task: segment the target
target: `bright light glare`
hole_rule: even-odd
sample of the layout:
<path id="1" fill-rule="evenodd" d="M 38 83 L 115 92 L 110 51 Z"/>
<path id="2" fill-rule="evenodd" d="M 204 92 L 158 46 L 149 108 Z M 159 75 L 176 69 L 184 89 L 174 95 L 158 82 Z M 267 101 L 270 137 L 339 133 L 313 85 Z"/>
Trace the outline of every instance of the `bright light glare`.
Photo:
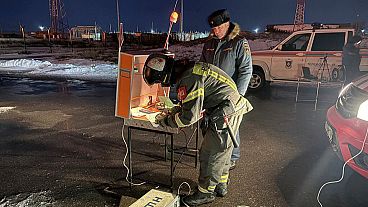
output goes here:
<path id="1" fill-rule="evenodd" d="M 42 31 L 44 31 L 45 26 L 44 28 L 44 26 L 39 26 L 39 29 Z"/>
<path id="2" fill-rule="evenodd" d="M 257 28 L 253 30 L 255 33 L 258 33 L 259 29 L 260 28 Z"/>
<path id="3" fill-rule="evenodd" d="M 170 22 L 176 23 L 179 15 L 178 14 L 178 13 L 174 11 L 173 13 L 172 11 L 170 18 Z"/>
<path id="4" fill-rule="evenodd" d="M 338 96 L 339 97 L 345 93 L 348 88 L 353 84 L 351 83 L 350 83 L 344 87 L 340 92 Z"/>
<path id="5" fill-rule="evenodd" d="M 365 101 L 360 105 L 358 110 L 357 117 L 358 118 L 365 121 L 368 121 L 368 100 Z"/>

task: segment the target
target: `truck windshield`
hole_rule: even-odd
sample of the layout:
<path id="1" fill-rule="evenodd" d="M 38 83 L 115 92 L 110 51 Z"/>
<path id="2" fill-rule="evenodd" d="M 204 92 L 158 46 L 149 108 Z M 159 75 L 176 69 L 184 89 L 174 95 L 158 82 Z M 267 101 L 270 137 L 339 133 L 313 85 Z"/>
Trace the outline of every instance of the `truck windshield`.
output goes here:
<path id="1" fill-rule="evenodd" d="M 284 51 L 306 51 L 310 38 L 311 34 L 309 33 L 305 34 L 301 34 L 297 35 L 294 36 L 290 39 L 283 45 L 281 50 Z"/>

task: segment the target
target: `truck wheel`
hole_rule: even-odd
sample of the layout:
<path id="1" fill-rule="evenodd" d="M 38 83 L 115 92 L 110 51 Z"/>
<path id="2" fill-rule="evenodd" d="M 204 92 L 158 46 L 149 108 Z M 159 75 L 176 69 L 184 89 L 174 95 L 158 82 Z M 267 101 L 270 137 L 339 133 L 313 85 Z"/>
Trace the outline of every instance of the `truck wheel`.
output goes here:
<path id="1" fill-rule="evenodd" d="M 331 73 L 331 77 L 332 81 L 345 81 L 345 67 L 342 65 L 338 66 L 338 67 L 333 69 Z"/>
<path id="2" fill-rule="evenodd" d="M 249 83 L 248 89 L 252 92 L 258 91 L 259 90 L 263 88 L 266 84 L 265 76 L 263 72 L 259 69 L 258 69 L 253 70 L 253 71 L 251 79 Z"/>

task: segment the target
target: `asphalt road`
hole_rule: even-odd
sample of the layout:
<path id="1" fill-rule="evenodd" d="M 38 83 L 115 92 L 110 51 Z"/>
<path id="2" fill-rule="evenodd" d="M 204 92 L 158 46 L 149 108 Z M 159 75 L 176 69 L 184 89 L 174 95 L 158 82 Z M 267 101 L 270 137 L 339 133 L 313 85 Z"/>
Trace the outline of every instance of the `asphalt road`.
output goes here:
<path id="1" fill-rule="evenodd" d="M 169 184 L 170 162 L 163 161 L 164 149 L 164 137 L 150 132 L 133 130 L 133 170 L 136 184 L 144 179 L 151 182 L 130 189 L 125 179 L 127 171 L 122 164 L 126 150 L 121 138 L 122 120 L 114 117 L 115 97 L 115 84 L 104 84 L 74 81 L 65 82 L 43 81 L 15 78 L 2 78 L 0 82 L 0 107 L 16 107 L 5 113 L 0 113 L 0 206 L 120 206 L 128 206 L 152 188 L 158 187 L 164 189 L 164 184 Z M 218 198 L 214 203 L 203 206 L 278 206 L 313 207 L 318 205 L 316 198 L 319 189 L 325 182 L 340 179 L 342 163 L 333 152 L 329 144 L 323 128 L 327 108 L 334 103 L 338 92 L 338 88 L 322 88 L 317 111 L 313 110 L 313 103 L 295 103 L 295 86 L 273 85 L 269 90 L 247 96 L 254 107 L 254 111 L 246 115 L 240 129 L 242 158 L 230 175 L 229 194 L 224 198 Z M 341 183 L 327 186 L 321 193 L 321 201 L 325 207 L 343 207 L 368 206 L 368 181 L 347 167 L 345 173 L 345 177 Z M 194 158 L 183 156 L 182 163 L 177 165 L 174 182 L 174 190 L 185 180 L 194 188 L 199 170 L 194 168 Z M 190 135 L 191 130 L 186 130 L 174 139 L 178 147 L 183 145 Z M 312 90 L 303 89 L 301 96 L 313 96 Z M 187 193 L 187 187 L 182 187 L 181 193 Z"/>

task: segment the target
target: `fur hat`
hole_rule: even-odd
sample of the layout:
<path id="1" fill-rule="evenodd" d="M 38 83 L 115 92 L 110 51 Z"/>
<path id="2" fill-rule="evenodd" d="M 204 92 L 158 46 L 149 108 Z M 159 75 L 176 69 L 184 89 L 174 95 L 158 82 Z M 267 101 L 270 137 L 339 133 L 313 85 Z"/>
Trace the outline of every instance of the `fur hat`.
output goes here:
<path id="1" fill-rule="evenodd" d="M 211 28 L 216 27 L 226 22 L 230 21 L 230 16 L 227 10 L 225 9 L 221 9 L 214 12 L 208 16 L 208 22 Z"/>

